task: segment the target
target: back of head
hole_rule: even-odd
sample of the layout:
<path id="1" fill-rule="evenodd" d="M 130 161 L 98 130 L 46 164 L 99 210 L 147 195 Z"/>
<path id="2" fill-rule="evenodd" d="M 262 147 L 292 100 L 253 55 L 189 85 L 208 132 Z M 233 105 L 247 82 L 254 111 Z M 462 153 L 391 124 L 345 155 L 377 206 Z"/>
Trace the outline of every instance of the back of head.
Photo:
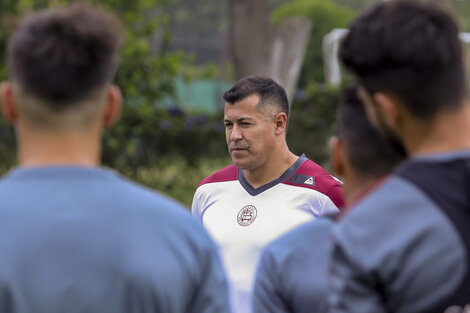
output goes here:
<path id="1" fill-rule="evenodd" d="M 405 159 L 405 153 L 403 147 L 393 146 L 377 133 L 369 122 L 366 115 L 364 108 L 357 94 L 357 89 L 354 84 L 344 90 L 342 100 L 339 107 L 338 117 L 339 129 L 338 136 L 344 146 L 345 152 L 350 165 L 359 178 L 366 179 L 377 179 L 387 174 L 399 163 Z"/>
<path id="2" fill-rule="evenodd" d="M 257 110 L 267 115 L 272 115 L 283 112 L 289 117 L 289 105 L 287 95 L 283 87 L 270 78 L 259 76 L 248 76 L 241 79 L 234 84 L 232 88 L 224 93 L 223 97 L 226 102 L 233 104 L 242 100 L 249 96 L 257 94 L 260 98 L 260 100 L 257 106 Z"/>
<path id="3" fill-rule="evenodd" d="M 10 79 L 20 87 L 22 92 L 37 100 L 51 112 L 62 112 L 93 96 L 111 83 L 115 72 L 118 54 L 122 39 L 121 25 L 117 18 L 102 8 L 83 4 L 78 4 L 70 7 L 58 8 L 40 11 L 31 14 L 24 19 L 9 41 L 8 60 Z"/>
<path id="4" fill-rule="evenodd" d="M 397 97 L 415 117 L 425 119 L 430 118 L 440 111 L 451 110 L 460 106 L 465 94 L 465 72 L 463 62 L 463 46 L 459 38 L 459 29 L 456 22 L 452 16 L 437 4 L 413 0 L 395 0 L 377 4 L 364 13 L 351 25 L 349 34 L 345 37 L 340 50 L 340 58 L 345 66 L 355 74 L 369 93 L 384 92 L 390 93 Z"/>

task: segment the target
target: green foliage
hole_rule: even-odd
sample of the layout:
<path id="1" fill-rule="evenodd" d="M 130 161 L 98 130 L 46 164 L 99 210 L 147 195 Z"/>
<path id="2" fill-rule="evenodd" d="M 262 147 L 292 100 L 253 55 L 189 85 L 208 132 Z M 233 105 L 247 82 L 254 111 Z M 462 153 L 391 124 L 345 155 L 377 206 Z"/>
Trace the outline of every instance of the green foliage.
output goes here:
<path id="1" fill-rule="evenodd" d="M 287 141 L 292 152 L 299 154 L 304 153 L 311 159 L 317 163 L 328 168 L 329 164 L 329 149 L 328 144 L 329 138 L 336 132 L 336 113 L 337 105 L 340 100 L 340 87 L 330 87 L 322 89 L 318 89 L 314 83 L 307 90 L 306 95 L 301 99 L 294 100 L 292 107 L 287 135 Z"/>
<path id="2" fill-rule="evenodd" d="M 197 166 L 190 165 L 184 156 L 164 157 L 156 164 L 150 167 L 140 167 L 135 171 L 131 171 L 121 170 L 122 173 L 131 179 L 151 188 L 166 194 L 179 201 L 188 207 L 190 206 L 196 189 L 202 179 L 223 168 L 232 163 L 227 153 L 226 157 L 208 158 L 204 158 L 198 161 Z"/>
<path id="3" fill-rule="evenodd" d="M 333 18 L 338 20 L 342 18 L 347 20 L 350 19 L 351 15 L 354 16 L 354 11 L 339 5 L 334 0 L 295 0 L 284 3 L 271 13 L 271 19 L 274 24 L 279 24 L 284 18 L 295 16 L 299 16 L 311 19 L 314 24 L 325 25 L 329 19 Z"/>
<path id="4" fill-rule="evenodd" d="M 285 18 L 293 16 L 298 16 L 307 18 L 311 20 L 313 25 L 301 74 L 298 87 L 303 88 L 312 82 L 324 82 L 322 45 L 323 37 L 334 28 L 345 28 L 356 15 L 355 11 L 347 7 L 339 5 L 334 0 L 294 0 L 283 4 L 274 11 L 271 16 L 273 23 L 279 23 Z"/>
<path id="5" fill-rule="evenodd" d="M 207 32 L 215 32 L 228 29 L 228 19 L 220 19 L 220 12 L 227 10 L 227 1 L 213 0 L 178 0 L 180 1 L 175 1 L 169 6 L 169 10 L 172 14 L 172 22 L 180 26 L 184 25 L 192 30 Z"/>
<path id="6" fill-rule="evenodd" d="M 128 106 L 117 125 L 105 132 L 103 147 L 103 164 L 121 169 L 125 168 L 127 172 L 143 167 L 153 166 L 159 163 L 161 157 L 183 156 L 189 165 L 195 166 L 200 160 L 209 156 L 216 158 L 227 156 L 222 112 L 210 115 L 186 112 L 176 107 L 164 108 L 150 108 L 143 110 Z"/>
<path id="7" fill-rule="evenodd" d="M 364 10 L 372 5 L 381 1 L 382 0 L 336 0 L 337 3 L 341 5 L 347 6 L 352 8 L 355 10 L 361 11 Z"/>
<path id="8" fill-rule="evenodd" d="M 470 30 L 470 2 L 468 1 L 453 0 L 449 0 L 454 8 L 455 10 L 455 14 L 457 17 L 460 23 L 461 30 L 465 32 L 469 32 Z"/>

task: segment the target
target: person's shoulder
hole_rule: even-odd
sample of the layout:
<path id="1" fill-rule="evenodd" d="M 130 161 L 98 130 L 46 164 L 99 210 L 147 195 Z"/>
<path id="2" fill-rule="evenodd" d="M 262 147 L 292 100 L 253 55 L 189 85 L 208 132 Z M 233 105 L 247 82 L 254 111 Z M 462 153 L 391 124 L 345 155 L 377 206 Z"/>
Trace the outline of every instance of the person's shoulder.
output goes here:
<path id="1" fill-rule="evenodd" d="M 193 242 L 198 242 L 198 245 L 211 246 L 211 242 L 201 224 L 190 214 L 188 209 L 182 204 L 173 198 L 129 180 L 123 179 L 124 188 L 122 190 L 123 195 L 128 191 L 127 198 L 133 202 L 133 215 L 134 221 L 149 220 L 149 224 L 159 224 L 161 228 L 173 233 L 177 236 Z M 147 226 L 148 222 L 142 222 Z"/>
<path id="2" fill-rule="evenodd" d="M 238 168 L 232 164 L 216 172 L 205 178 L 199 183 L 198 188 L 204 185 L 212 183 L 225 182 L 238 180 Z"/>
<path id="3" fill-rule="evenodd" d="M 393 217 L 403 218 L 394 213 L 394 211 L 397 206 L 403 207 L 408 205 L 408 202 L 420 203 L 427 200 L 423 198 L 422 193 L 412 184 L 401 178 L 393 174 L 391 174 L 383 178 L 372 187 L 341 215 L 337 220 L 341 224 L 344 220 L 360 218 L 363 216 L 367 215 L 371 218 L 376 216 L 378 217 L 390 214 L 392 219 Z"/>
<path id="4" fill-rule="evenodd" d="M 391 175 L 355 205 L 342 214 L 333 227 L 333 235 L 337 241 L 361 243 L 362 251 L 354 244 L 354 248 L 358 254 L 368 254 L 370 248 L 376 246 L 375 254 L 383 254 L 388 250 L 392 250 L 408 242 L 412 242 L 421 236 L 440 233 L 445 234 L 448 238 L 452 238 L 454 229 L 444 214 L 432 200 L 412 183 L 395 175 Z M 399 234 L 395 231 L 400 228 Z"/>
<path id="5" fill-rule="evenodd" d="M 332 235 L 334 246 L 332 256 L 332 264 L 356 264 L 347 270 L 355 272 L 359 269 L 368 273 L 376 272 L 385 279 L 386 284 L 392 284 L 396 287 L 388 296 L 391 300 L 407 298 L 408 305 L 419 302 L 424 303 L 423 298 L 431 294 L 433 303 L 438 293 L 445 289 L 447 294 L 458 284 L 467 268 L 465 245 L 456 227 L 432 199 L 413 183 L 396 175 L 392 174 L 381 184 L 352 208 L 333 226 Z M 402 294 L 400 290 L 407 290 L 407 295 Z M 393 277 L 393 283 L 387 280 Z"/>
<path id="6" fill-rule="evenodd" d="M 333 224 L 333 220 L 326 217 L 321 217 L 313 221 L 308 222 L 294 229 L 267 245 L 263 253 L 270 256 L 279 264 L 288 264 L 296 260 L 305 258 L 309 259 L 318 254 L 326 253 L 329 242 L 329 237 Z M 315 247 L 313 250 L 311 244 L 315 242 Z"/>
<path id="7" fill-rule="evenodd" d="M 109 197 L 109 205 L 115 207 L 115 209 L 127 214 L 131 214 L 132 217 L 139 220 L 142 219 L 156 220 L 168 222 L 173 221 L 177 224 L 192 224 L 194 219 L 189 212 L 188 208 L 178 201 L 158 191 L 127 178 L 114 171 L 115 176 L 112 180 L 108 181 L 105 186 L 101 189 L 102 197 Z"/>
<path id="8" fill-rule="evenodd" d="M 175 200 L 170 197 L 150 188 L 139 183 L 122 176 L 120 176 L 116 182 L 117 185 L 119 185 L 121 192 L 121 196 L 126 196 L 130 197 L 135 198 L 136 203 L 143 202 L 141 203 L 147 202 L 154 203 L 165 204 L 172 207 L 178 207 L 182 208 L 183 206 Z"/>
<path id="9" fill-rule="evenodd" d="M 255 288 L 255 300 L 259 308 L 263 308 L 263 301 L 280 300 L 283 305 L 287 305 L 281 312 L 293 311 L 298 312 L 316 311 L 323 312 L 326 304 L 327 288 L 327 267 L 331 245 L 329 238 L 333 222 L 330 218 L 322 217 L 313 221 L 305 223 L 291 231 L 269 244 L 264 250 L 261 257 L 258 270 L 257 282 Z M 258 310 L 263 313 L 270 310 Z M 271 308 L 276 307 L 272 304 Z"/>
<path id="10" fill-rule="evenodd" d="M 299 168 L 297 172 L 301 174 L 314 176 L 315 177 L 319 179 L 322 179 L 322 182 L 325 183 L 336 185 L 341 184 L 341 182 L 322 167 L 313 161 L 309 159 L 307 159 Z"/>
<path id="11" fill-rule="evenodd" d="M 317 191 L 329 197 L 338 208 L 343 207 L 342 182 L 330 174 L 319 165 L 307 158 L 299 167 L 292 176 L 291 176 L 283 183 L 285 184 L 298 187 L 310 189 Z"/>
<path id="12" fill-rule="evenodd" d="M 321 192 L 326 194 L 330 188 L 337 186 L 341 186 L 343 184 L 341 182 L 316 163 L 308 159 L 306 159 L 299 167 L 295 172 L 285 183 L 288 184 L 317 190 Z"/>
<path id="13" fill-rule="evenodd" d="M 323 238 L 327 240 L 329 232 L 333 224 L 333 220 L 327 217 L 320 217 L 314 220 L 303 224 L 287 233 L 269 244 L 266 248 L 267 251 L 275 252 L 277 253 L 283 251 L 296 251 L 299 247 L 306 246 L 306 243 L 313 242 L 317 242 L 321 241 L 316 239 Z"/>

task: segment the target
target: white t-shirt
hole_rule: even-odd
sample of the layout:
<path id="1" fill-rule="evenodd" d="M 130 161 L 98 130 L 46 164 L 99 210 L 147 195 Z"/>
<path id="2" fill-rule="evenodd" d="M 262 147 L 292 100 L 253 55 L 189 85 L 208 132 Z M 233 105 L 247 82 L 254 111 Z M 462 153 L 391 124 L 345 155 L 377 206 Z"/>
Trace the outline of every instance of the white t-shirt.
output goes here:
<path id="1" fill-rule="evenodd" d="M 233 165 L 226 167 L 203 180 L 198 187 L 194 196 L 192 204 L 192 213 L 200 219 L 219 247 L 231 286 L 231 295 L 235 313 L 244 313 L 250 311 L 250 294 L 258 262 L 262 249 L 269 243 L 288 231 L 318 216 L 338 212 L 338 207 L 342 206 L 342 192 L 341 183 L 316 164 L 302 155 L 281 177 L 267 184 L 255 189 L 246 180 L 242 171 Z"/>

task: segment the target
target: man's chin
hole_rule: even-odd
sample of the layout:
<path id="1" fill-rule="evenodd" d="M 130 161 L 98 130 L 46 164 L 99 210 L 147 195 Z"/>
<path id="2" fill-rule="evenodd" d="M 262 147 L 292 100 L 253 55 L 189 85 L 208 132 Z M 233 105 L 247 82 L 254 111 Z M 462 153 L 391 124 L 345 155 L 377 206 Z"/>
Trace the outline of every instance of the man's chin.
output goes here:
<path id="1" fill-rule="evenodd" d="M 240 159 L 236 158 L 233 158 L 232 156 L 232 161 L 233 165 L 235 165 L 237 167 L 242 168 L 243 164 L 243 163 Z"/>
<path id="2" fill-rule="evenodd" d="M 232 161 L 233 165 L 234 165 L 239 168 L 243 170 L 244 169 L 246 169 L 247 165 L 247 164 L 243 159 L 232 156 Z"/>

